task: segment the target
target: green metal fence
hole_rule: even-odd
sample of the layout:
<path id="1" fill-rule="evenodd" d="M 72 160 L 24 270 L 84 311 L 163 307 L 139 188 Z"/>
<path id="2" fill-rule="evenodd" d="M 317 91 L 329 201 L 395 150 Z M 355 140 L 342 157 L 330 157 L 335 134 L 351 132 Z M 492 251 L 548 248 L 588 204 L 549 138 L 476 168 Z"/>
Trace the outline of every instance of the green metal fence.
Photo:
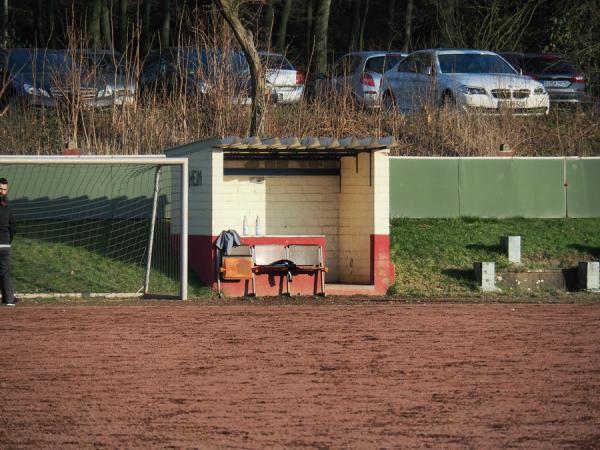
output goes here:
<path id="1" fill-rule="evenodd" d="M 428 158 L 390 157 L 390 217 L 434 218 L 439 217 L 525 217 L 548 218 L 575 217 L 600 217 L 600 158 L 446 158 L 434 157 Z"/>

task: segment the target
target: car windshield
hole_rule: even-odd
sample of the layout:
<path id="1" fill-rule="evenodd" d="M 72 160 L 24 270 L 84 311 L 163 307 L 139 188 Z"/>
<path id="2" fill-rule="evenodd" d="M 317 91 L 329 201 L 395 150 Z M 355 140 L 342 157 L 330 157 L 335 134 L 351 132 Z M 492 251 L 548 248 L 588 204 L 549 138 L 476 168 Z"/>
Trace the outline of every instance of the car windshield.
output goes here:
<path id="1" fill-rule="evenodd" d="M 123 55 L 116 53 L 113 54 L 109 53 L 84 53 L 79 56 L 81 65 L 91 72 L 98 72 L 104 74 L 112 74 L 125 72 L 125 61 Z"/>
<path id="2" fill-rule="evenodd" d="M 37 52 L 33 51 L 31 52 L 26 51 L 20 52 L 10 53 L 8 65 L 16 72 L 27 72 L 31 73 L 50 72 L 64 70 L 73 66 L 73 62 L 66 53 L 58 52 L 45 52 L 41 51 Z"/>
<path id="3" fill-rule="evenodd" d="M 567 60 L 563 58 L 547 56 L 548 57 L 536 57 L 524 58 L 523 70 L 530 73 L 547 74 L 573 74 L 578 72 L 575 66 Z"/>
<path id="4" fill-rule="evenodd" d="M 294 68 L 290 62 L 286 58 L 281 55 L 276 55 L 272 54 L 264 55 L 264 54 L 259 56 L 262 64 L 264 65 L 266 69 L 279 70 L 294 70 Z"/>
<path id="5" fill-rule="evenodd" d="M 460 54 L 454 53 L 452 54 L 442 54 L 438 55 L 441 71 L 443 73 L 487 74 L 513 74 L 517 72 L 506 62 L 498 56 L 493 54 L 486 54 L 466 53 Z"/>
<path id="6" fill-rule="evenodd" d="M 193 49 L 181 49 L 177 55 L 179 64 L 185 68 L 184 70 L 190 75 L 196 75 L 207 74 L 209 70 L 222 69 L 238 74 L 244 74 L 249 73 L 249 67 L 245 56 L 239 52 L 231 52 L 225 53 L 218 51 L 208 51 Z M 224 59 L 227 54 L 228 58 Z"/>

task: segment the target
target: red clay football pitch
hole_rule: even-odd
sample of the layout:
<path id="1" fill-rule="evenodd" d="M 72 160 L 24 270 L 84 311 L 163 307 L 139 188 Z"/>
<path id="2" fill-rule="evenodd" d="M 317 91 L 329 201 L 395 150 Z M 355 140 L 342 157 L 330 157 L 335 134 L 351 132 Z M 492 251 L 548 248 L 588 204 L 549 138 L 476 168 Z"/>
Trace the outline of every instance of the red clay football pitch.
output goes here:
<path id="1" fill-rule="evenodd" d="M 277 448 L 540 448 L 600 448 L 600 304 L 572 305 L 492 304 L 207 306 L 187 303 L 158 306 L 37 306 L 0 309 L 0 448 L 235 448 L 254 449 Z"/>

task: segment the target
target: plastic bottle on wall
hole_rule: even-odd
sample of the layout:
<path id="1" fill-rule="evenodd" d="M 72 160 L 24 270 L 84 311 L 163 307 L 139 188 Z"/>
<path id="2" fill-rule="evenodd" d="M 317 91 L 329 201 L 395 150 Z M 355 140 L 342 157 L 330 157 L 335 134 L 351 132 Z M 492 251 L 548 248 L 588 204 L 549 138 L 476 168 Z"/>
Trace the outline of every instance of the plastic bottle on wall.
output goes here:
<path id="1" fill-rule="evenodd" d="M 255 229 L 255 234 L 258 236 L 262 235 L 262 231 L 260 221 L 260 217 L 258 216 L 256 216 Z"/>
<path id="2" fill-rule="evenodd" d="M 243 227 L 242 234 L 244 235 L 248 235 L 248 227 L 247 218 L 245 215 L 243 218 Z"/>

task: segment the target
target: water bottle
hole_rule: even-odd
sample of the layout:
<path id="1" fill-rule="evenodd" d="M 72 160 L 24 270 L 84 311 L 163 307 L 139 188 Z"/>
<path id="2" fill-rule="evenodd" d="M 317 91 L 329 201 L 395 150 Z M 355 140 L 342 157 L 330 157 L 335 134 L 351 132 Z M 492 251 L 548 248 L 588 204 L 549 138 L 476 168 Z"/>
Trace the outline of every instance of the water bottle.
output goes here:
<path id="1" fill-rule="evenodd" d="M 255 229 L 255 234 L 258 236 L 262 235 L 261 225 L 260 224 L 260 220 L 259 216 L 256 216 Z"/>
<path id="2" fill-rule="evenodd" d="M 242 233 L 244 236 L 248 235 L 248 229 L 247 218 L 245 215 L 243 218 L 243 229 Z"/>

